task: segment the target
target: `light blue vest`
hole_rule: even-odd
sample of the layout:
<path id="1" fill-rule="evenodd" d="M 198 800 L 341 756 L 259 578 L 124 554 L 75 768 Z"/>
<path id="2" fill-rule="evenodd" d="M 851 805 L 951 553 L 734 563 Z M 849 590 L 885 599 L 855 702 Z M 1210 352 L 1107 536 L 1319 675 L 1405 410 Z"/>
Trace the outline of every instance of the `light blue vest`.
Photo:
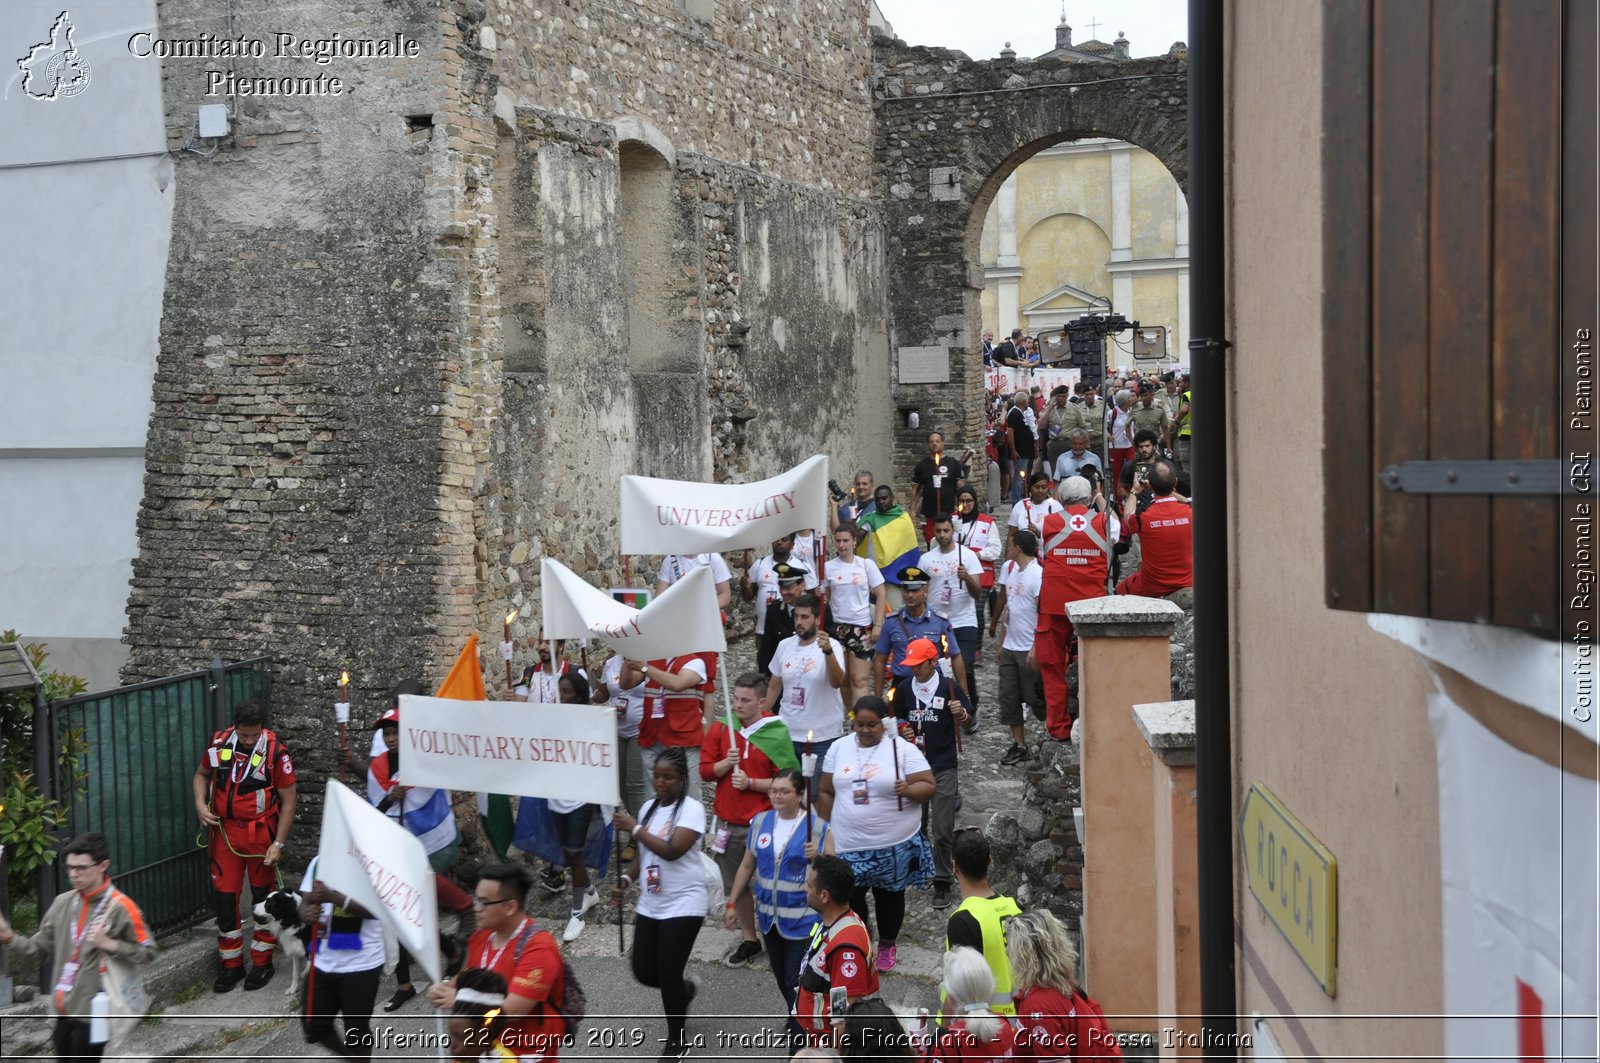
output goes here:
<path id="1" fill-rule="evenodd" d="M 807 940 L 820 922 L 820 915 L 807 904 L 805 883 L 808 869 L 804 851 L 806 842 L 805 816 L 810 815 L 813 823 L 813 841 L 820 852 L 829 824 L 814 813 L 802 813 L 782 853 L 776 852 L 774 832 L 777 816 L 776 810 L 768 810 L 758 815 L 752 822 L 747 839 L 747 848 L 755 855 L 755 873 L 751 884 L 759 929 L 764 933 L 776 926 L 780 936 L 792 940 Z"/>

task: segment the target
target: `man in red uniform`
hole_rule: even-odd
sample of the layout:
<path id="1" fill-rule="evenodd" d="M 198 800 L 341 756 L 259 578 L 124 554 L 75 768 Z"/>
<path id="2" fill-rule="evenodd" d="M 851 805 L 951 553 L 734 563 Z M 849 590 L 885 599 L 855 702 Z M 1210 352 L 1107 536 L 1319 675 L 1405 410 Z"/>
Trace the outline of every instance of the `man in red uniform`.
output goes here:
<path id="1" fill-rule="evenodd" d="M 1155 497 L 1141 510 L 1136 507 L 1141 484 L 1137 482 L 1124 501 L 1124 516 L 1119 543 L 1128 544 L 1135 533 L 1140 536 L 1141 558 L 1139 571 L 1119 582 L 1116 593 L 1160 597 L 1193 586 L 1193 560 L 1190 504 L 1174 496 L 1178 477 L 1174 466 L 1164 459 L 1158 459 L 1149 468 L 1149 485 Z"/>
<path id="2" fill-rule="evenodd" d="M 824 1042 L 843 1025 L 843 1008 L 832 1007 L 832 990 L 843 989 L 849 1003 L 878 994 L 879 987 L 878 971 L 870 960 L 871 944 L 868 930 L 848 904 L 856 879 L 850 864 L 839 856 L 817 855 L 807 876 L 807 904 L 822 915 L 801 964 L 793 1018 L 813 1042 Z"/>
<path id="3" fill-rule="evenodd" d="M 690 779 L 698 777 L 706 711 L 716 678 L 717 653 L 701 652 L 646 663 L 624 660 L 619 681 L 624 690 L 645 682 L 645 705 L 638 738 L 638 742 L 646 776 L 652 772 L 661 747 L 681 746 L 687 755 Z"/>
<path id="4" fill-rule="evenodd" d="M 234 725 L 214 735 L 193 777 L 194 802 L 202 825 L 210 830 L 210 869 L 218 931 L 218 948 L 222 969 L 213 985 L 214 992 L 225 993 L 242 979 L 246 990 L 258 989 L 269 982 L 274 972 L 272 961 L 277 939 L 265 923 L 257 920 L 251 945 L 251 970 L 247 976 L 243 968 L 243 931 L 240 915 L 240 893 L 247 876 L 253 898 L 259 900 L 274 888 L 279 863 L 292 825 L 296 802 L 296 781 L 289 751 L 275 733 L 265 727 L 266 709 L 260 702 L 246 701 L 234 708 Z"/>
<path id="5" fill-rule="evenodd" d="M 564 994 L 562 954 L 552 934 L 542 929 L 526 914 L 524 903 L 533 878 L 525 867 L 515 864 L 496 864 L 481 868 L 474 891 L 476 928 L 468 942 L 464 967 L 491 970 L 504 977 L 508 992 L 500 1008 L 509 1021 L 501 1028 L 498 1044 L 519 1058 L 556 1060 L 565 1024 L 558 1008 Z M 457 1000 L 456 977 L 427 988 L 427 1000 L 436 1008 L 451 1009 Z M 494 1056 L 493 1045 L 479 1045 L 485 1056 Z"/>
<path id="6" fill-rule="evenodd" d="M 1073 721 L 1069 711 L 1066 673 L 1070 660 L 1068 649 L 1073 630 L 1066 609 L 1071 602 L 1105 595 L 1111 545 L 1118 532 L 1116 519 L 1106 510 L 1103 494 L 1080 475 L 1062 480 L 1057 493 L 1065 511 L 1045 517 L 1040 551 L 1042 572 L 1037 631 L 1033 649 L 1029 651 L 1029 665 L 1037 669 L 1045 690 L 1047 728 L 1052 737 L 1064 741 L 1069 738 Z"/>
<path id="7" fill-rule="evenodd" d="M 772 807 L 767 793 L 779 769 L 800 767 L 788 729 L 778 717 L 762 712 L 769 679 L 754 671 L 740 675 L 734 682 L 732 706 L 737 722 L 737 734 L 731 732 L 725 720 L 712 722 L 701 747 L 699 774 L 703 781 L 715 783 L 714 814 L 719 824 L 711 847 L 721 874 L 724 891 L 729 893 L 746 851 L 749 825 L 756 815 Z M 742 968 L 764 951 L 755 923 L 753 891 L 743 891 L 734 907 L 744 939 L 723 961 L 730 967 Z"/>

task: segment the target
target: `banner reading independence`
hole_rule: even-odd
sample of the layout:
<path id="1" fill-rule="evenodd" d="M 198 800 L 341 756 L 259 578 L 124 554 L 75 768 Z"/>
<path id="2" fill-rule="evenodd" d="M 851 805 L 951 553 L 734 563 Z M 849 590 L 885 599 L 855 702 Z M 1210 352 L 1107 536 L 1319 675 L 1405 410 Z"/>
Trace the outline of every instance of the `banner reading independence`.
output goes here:
<path id="1" fill-rule="evenodd" d="M 614 805 L 619 803 L 616 752 L 616 717 L 610 706 L 551 705 L 523 702 L 473 702 L 407 695 L 400 697 L 400 780 L 404 785 L 480 791 L 534 797 L 555 798 Z"/>
<path id="2" fill-rule="evenodd" d="M 783 535 L 809 528 L 826 528 L 829 503 L 827 488 L 828 458 L 818 454 L 777 477 L 749 484 L 710 484 L 625 475 L 621 481 L 621 551 L 626 554 L 692 554 L 746 548 L 764 548 Z"/>
<path id="3" fill-rule="evenodd" d="M 1444 693 L 1431 696 L 1429 714 L 1438 748 L 1446 1055 L 1463 1059 L 1593 1059 L 1596 1037 L 1598 913 L 1596 882 L 1597 782 L 1582 775 L 1585 758 L 1574 740 L 1568 769 L 1507 744 Z"/>
<path id="4" fill-rule="evenodd" d="M 554 639 L 593 638 L 634 660 L 662 659 L 685 653 L 726 650 L 726 642 L 710 568 L 700 564 L 639 611 L 623 604 L 591 585 L 559 562 L 545 557 L 541 562 L 542 613 L 545 636 Z"/>
<path id="5" fill-rule="evenodd" d="M 334 779 L 327 782 L 316 872 L 318 879 L 380 918 L 389 932 L 414 956 L 432 981 L 442 979 L 435 878 L 421 840 Z M 459 707 L 461 702 L 445 701 Z"/>

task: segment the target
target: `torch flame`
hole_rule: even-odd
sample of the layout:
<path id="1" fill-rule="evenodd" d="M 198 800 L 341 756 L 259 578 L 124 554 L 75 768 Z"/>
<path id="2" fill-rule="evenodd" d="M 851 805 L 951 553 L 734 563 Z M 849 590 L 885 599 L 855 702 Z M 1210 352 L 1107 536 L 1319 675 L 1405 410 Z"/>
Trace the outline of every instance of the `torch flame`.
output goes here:
<path id="1" fill-rule="evenodd" d="M 504 624 L 510 624 L 517 615 L 517 611 L 513 610 L 507 614 L 504 620 Z"/>
<path id="2" fill-rule="evenodd" d="M 808 730 L 807 737 L 807 741 L 808 743 L 812 741 L 813 730 Z"/>
<path id="3" fill-rule="evenodd" d="M 349 681 L 349 676 L 347 671 L 341 673 L 340 682 L 340 686 L 348 685 Z"/>

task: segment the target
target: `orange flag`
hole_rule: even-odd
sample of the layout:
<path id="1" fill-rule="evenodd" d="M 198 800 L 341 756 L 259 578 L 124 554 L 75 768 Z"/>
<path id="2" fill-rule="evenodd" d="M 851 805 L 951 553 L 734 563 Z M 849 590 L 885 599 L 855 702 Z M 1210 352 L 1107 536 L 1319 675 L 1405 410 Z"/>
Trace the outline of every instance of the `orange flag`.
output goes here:
<path id="1" fill-rule="evenodd" d="M 450 671 L 434 695 L 439 698 L 474 701 L 487 701 L 487 697 L 478 656 L 478 637 L 475 632 L 467 640 Z"/>

